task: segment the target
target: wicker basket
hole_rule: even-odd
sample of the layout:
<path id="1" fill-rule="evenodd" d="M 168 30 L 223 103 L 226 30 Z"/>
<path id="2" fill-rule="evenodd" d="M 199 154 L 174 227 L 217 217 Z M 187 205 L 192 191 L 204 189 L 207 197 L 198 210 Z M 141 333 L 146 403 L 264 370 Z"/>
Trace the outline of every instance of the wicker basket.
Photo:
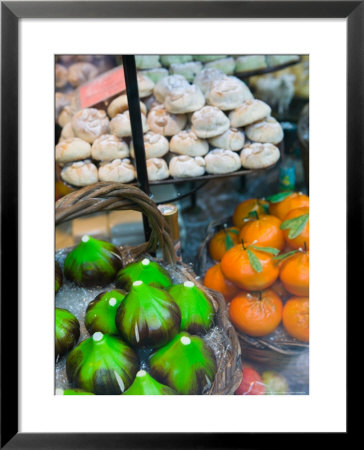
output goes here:
<path id="1" fill-rule="evenodd" d="M 100 182 L 67 195 L 56 202 L 55 221 L 56 225 L 80 217 L 96 212 L 118 210 L 135 210 L 143 213 L 146 217 L 152 231 L 149 241 L 135 247 L 120 247 L 123 263 L 127 264 L 137 260 L 148 252 L 154 252 L 158 246 L 163 250 L 163 263 L 173 264 L 173 269 L 179 273 L 181 278 L 193 281 L 199 288 L 203 290 L 213 304 L 215 311 L 215 322 L 218 328 L 223 329 L 227 337 L 227 344 L 217 359 L 218 370 L 213 383 L 207 394 L 212 395 L 224 395 L 233 394 L 241 382 L 242 378 L 241 355 L 239 340 L 236 332 L 229 320 L 225 302 L 221 294 L 205 288 L 196 280 L 196 276 L 190 267 L 180 262 L 177 262 L 174 248 L 167 224 L 154 202 L 143 192 L 137 187 L 118 183 L 106 182 Z"/>
<path id="2" fill-rule="evenodd" d="M 256 362 L 262 363 L 272 368 L 279 368 L 289 363 L 292 359 L 301 355 L 303 351 L 309 348 L 309 345 L 288 336 L 281 324 L 277 330 L 268 337 L 256 338 L 251 337 L 241 332 L 237 332 L 241 346 L 241 350 L 244 360 L 249 359 Z M 226 227 L 232 226 L 232 218 L 227 218 L 223 220 L 216 220 L 210 223 L 207 229 L 206 238 L 199 247 L 198 256 L 195 265 L 195 270 L 197 274 L 203 277 L 208 267 L 215 263 L 209 256 L 208 247 L 211 238 L 220 230 Z"/>

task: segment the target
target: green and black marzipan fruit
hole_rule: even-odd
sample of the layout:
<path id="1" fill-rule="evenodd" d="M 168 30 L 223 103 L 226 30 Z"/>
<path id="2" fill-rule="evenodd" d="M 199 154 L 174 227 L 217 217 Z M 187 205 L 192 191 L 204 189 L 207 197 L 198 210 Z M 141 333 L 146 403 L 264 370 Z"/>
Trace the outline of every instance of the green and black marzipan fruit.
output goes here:
<path id="1" fill-rule="evenodd" d="M 97 331 L 100 331 L 104 334 L 112 334 L 117 335 L 119 333 L 115 323 L 116 312 L 120 303 L 124 300 L 126 293 L 124 290 L 115 289 L 107 291 L 101 293 L 92 301 L 88 305 L 85 316 L 85 324 L 86 328 L 91 335 Z"/>
<path id="2" fill-rule="evenodd" d="M 179 332 L 181 320 L 180 310 L 170 295 L 166 291 L 146 284 L 139 280 L 134 282 L 129 293 L 121 303 L 117 311 L 116 318 L 116 325 L 121 335 L 131 346 L 139 348 L 146 347 L 158 348 L 166 344 Z"/>
<path id="3" fill-rule="evenodd" d="M 80 334 L 80 326 L 79 322 L 75 316 L 67 310 L 59 308 L 55 308 L 55 353 L 56 359 L 61 356 L 62 356 L 72 349 L 77 342 L 79 338 Z"/>
<path id="4" fill-rule="evenodd" d="M 124 395 L 177 395 L 177 392 L 167 386 L 162 384 L 157 381 L 143 369 L 136 373 L 136 377 L 133 383 L 128 390 L 124 392 Z"/>
<path id="5" fill-rule="evenodd" d="M 116 283 L 118 287 L 125 289 L 129 291 L 131 289 L 133 282 L 140 280 L 146 284 L 161 288 L 169 288 L 172 284 L 171 279 L 167 271 L 157 263 L 146 258 L 141 261 L 129 264 L 118 272 L 116 279 Z"/>
<path id="6" fill-rule="evenodd" d="M 215 357 L 209 346 L 199 336 L 193 336 L 186 332 L 181 332 L 170 342 L 165 346 L 153 353 L 150 358 L 150 374 L 161 383 L 169 386 L 180 394 L 187 395 L 198 395 L 202 394 L 210 388 L 214 380 L 217 369 Z"/>
<path id="7" fill-rule="evenodd" d="M 105 241 L 98 240 L 89 236 L 85 235 L 80 242 L 66 257 L 64 265 L 64 273 L 66 278 L 74 282 L 79 286 L 86 287 L 105 286 L 114 280 L 116 274 L 122 266 L 122 261 L 120 253 L 117 247 L 110 243 Z"/>
<path id="8" fill-rule="evenodd" d="M 214 308 L 210 301 L 203 292 L 191 281 L 187 281 L 182 284 L 173 285 L 168 291 L 181 310 L 181 331 L 186 331 L 191 334 L 204 334 L 209 330 L 213 323 L 214 317 Z"/>
<path id="9" fill-rule="evenodd" d="M 139 368 L 139 362 L 136 353 L 126 344 L 121 339 L 114 336 L 96 332 L 93 336 L 83 341 L 76 347 L 71 352 L 68 356 L 66 363 L 66 370 L 69 381 L 76 387 L 95 394 L 102 395 L 111 395 L 122 394 L 132 383 Z"/>
<path id="10" fill-rule="evenodd" d="M 55 261 L 55 292 L 56 294 L 62 285 L 63 281 L 63 276 L 61 268 L 57 261 Z"/>

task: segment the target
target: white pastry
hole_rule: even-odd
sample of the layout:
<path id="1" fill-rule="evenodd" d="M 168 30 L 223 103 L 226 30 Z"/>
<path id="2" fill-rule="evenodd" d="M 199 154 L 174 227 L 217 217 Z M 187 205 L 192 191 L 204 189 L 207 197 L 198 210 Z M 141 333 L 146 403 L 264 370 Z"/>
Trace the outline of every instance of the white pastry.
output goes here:
<path id="1" fill-rule="evenodd" d="M 91 155 L 91 145 L 83 140 L 79 138 L 75 137 L 71 137 L 62 141 L 56 145 L 55 150 L 55 157 L 57 162 L 62 163 L 77 161 L 89 158 Z"/>
<path id="2" fill-rule="evenodd" d="M 239 156 L 234 152 L 230 150 L 220 149 L 214 149 L 208 153 L 205 157 L 206 169 L 207 173 L 214 174 L 222 174 L 229 173 L 233 172 L 237 170 L 241 167 L 241 162 Z"/>
<path id="3" fill-rule="evenodd" d="M 110 129 L 112 134 L 119 137 L 128 137 L 132 136 L 130 117 L 129 110 L 127 110 L 122 113 L 115 116 L 110 122 Z M 148 127 L 145 115 L 142 112 L 141 117 L 143 134 L 148 131 Z"/>
<path id="4" fill-rule="evenodd" d="M 101 163 L 99 169 L 99 177 L 100 181 L 110 181 L 114 182 L 127 183 L 135 179 L 135 170 L 129 159 L 115 159 L 114 161 L 110 162 Z"/>
<path id="5" fill-rule="evenodd" d="M 93 184 L 98 181 L 98 174 L 97 167 L 90 161 L 86 160 L 73 163 L 64 167 L 61 172 L 61 176 L 62 180 L 71 185 L 79 187 Z"/>
<path id="6" fill-rule="evenodd" d="M 96 66 L 90 63 L 86 62 L 81 62 L 71 65 L 68 69 L 68 81 L 73 87 L 77 87 L 96 77 L 98 74 L 98 70 Z"/>
<path id="7" fill-rule="evenodd" d="M 60 64 L 56 64 L 55 67 L 55 84 L 57 88 L 61 88 L 65 86 L 67 84 L 68 80 L 68 71 L 66 67 Z"/>
<path id="8" fill-rule="evenodd" d="M 191 157 L 187 155 L 180 156 L 176 156 L 171 159 L 169 165 L 169 171 L 171 176 L 175 178 L 184 178 L 202 176 L 205 172 L 205 162 L 203 158 L 198 156 L 196 157 Z"/>
<path id="9" fill-rule="evenodd" d="M 109 134 L 105 134 L 96 139 L 92 144 L 91 153 L 93 159 L 101 161 L 111 161 L 115 159 L 121 159 L 125 158 L 129 156 L 129 149 L 127 143 L 118 137 L 114 135 Z"/>
<path id="10" fill-rule="evenodd" d="M 170 150 L 175 153 L 184 155 L 195 156 L 201 156 L 205 155 L 208 151 L 209 147 L 208 142 L 197 137 L 197 136 L 193 131 L 189 130 L 183 130 L 178 133 L 171 138 L 170 143 Z"/>
<path id="11" fill-rule="evenodd" d="M 153 89 L 155 85 L 153 81 L 148 77 L 139 71 L 137 74 L 137 82 L 138 86 L 139 96 L 141 98 L 147 97 L 153 93 Z"/>
<path id="12" fill-rule="evenodd" d="M 156 133 L 152 131 L 148 131 L 144 136 L 144 143 L 145 153 L 146 159 L 156 158 L 160 158 L 167 154 L 169 150 L 169 143 L 167 138 L 160 134 Z M 130 153 L 133 158 L 135 157 L 134 147 L 133 145 L 133 141 L 131 141 L 130 146 Z"/>
<path id="13" fill-rule="evenodd" d="M 280 124 L 277 120 L 272 117 L 267 117 L 266 119 L 256 122 L 246 127 L 245 130 L 246 136 L 251 140 L 255 142 L 268 143 L 277 144 L 282 141 L 284 135 L 283 130 Z"/>
<path id="14" fill-rule="evenodd" d="M 151 158 L 146 161 L 147 168 L 148 178 L 151 181 L 161 180 L 165 179 L 169 177 L 169 172 L 167 164 L 165 160 L 160 158 Z"/>
<path id="15" fill-rule="evenodd" d="M 107 109 L 107 112 L 110 118 L 114 118 L 116 114 L 122 113 L 127 110 L 129 109 L 128 104 L 127 96 L 128 95 L 124 94 L 123 95 L 116 97 L 109 105 Z M 143 114 L 147 113 L 146 107 L 144 103 L 140 102 L 140 109 Z"/>
<path id="16" fill-rule="evenodd" d="M 268 167 L 274 164 L 279 160 L 280 154 L 279 149 L 275 146 L 269 143 L 264 144 L 258 143 L 253 143 L 243 148 L 240 155 L 241 162 L 243 167 L 249 169 L 259 169 L 263 168 Z"/>
<path id="17" fill-rule="evenodd" d="M 152 95 L 145 98 L 143 100 L 146 107 L 148 113 L 152 108 L 154 108 L 156 106 L 164 106 L 156 100 L 154 96 L 155 95 Z M 146 112 L 145 114 L 147 114 Z"/>
<path id="18" fill-rule="evenodd" d="M 215 81 L 211 84 L 210 88 L 206 95 L 206 100 L 207 104 L 217 107 L 222 110 L 231 110 L 241 106 L 244 101 L 253 98 L 253 96 L 246 84 L 237 78 L 232 76 Z"/>
<path id="19" fill-rule="evenodd" d="M 86 108 L 81 110 L 74 114 L 72 118 L 72 128 L 75 135 L 80 138 L 90 143 L 93 143 L 95 139 L 102 135 L 109 132 L 109 120 L 107 116 L 105 111 L 92 108 Z"/>
<path id="20" fill-rule="evenodd" d="M 70 138 L 75 137 L 73 132 L 71 122 L 68 122 L 62 129 L 59 140 L 59 142 L 61 142 L 65 140 Z"/>
<path id="21" fill-rule="evenodd" d="M 192 129 L 197 136 L 201 138 L 208 138 L 213 137 L 219 135 L 223 133 L 229 128 L 230 124 L 228 117 L 219 109 L 215 107 L 211 106 L 205 106 L 198 111 L 194 112 L 191 117 Z"/>
<path id="22" fill-rule="evenodd" d="M 68 105 L 64 107 L 60 113 L 57 120 L 58 124 L 63 128 L 66 124 L 70 123 L 72 119 L 76 112 L 76 110 L 73 106 L 69 105 Z"/>
<path id="23" fill-rule="evenodd" d="M 229 117 L 232 127 L 241 127 L 246 126 L 255 122 L 261 120 L 270 115 L 271 109 L 269 105 L 260 100 L 256 99 L 248 99 L 243 104 L 229 113 Z"/>
<path id="24" fill-rule="evenodd" d="M 226 74 L 219 70 L 212 68 L 204 68 L 200 73 L 195 76 L 194 83 L 198 86 L 199 86 L 202 91 L 205 95 L 209 90 L 213 82 L 219 80 L 227 78 Z"/>
<path id="25" fill-rule="evenodd" d="M 236 128 L 230 128 L 222 134 L 215 137 L 209 139 L 209 143 L 216 148 L 220 148 L 234 151 L 238 151 L 242 149 L 244 145 L 245 141 L 245 137 L 243 132 L 242 132 Z"/>
<path id="26" fill-rule="evenodd" d="M 186 115 L 182 114 L 173 114 L 168 112 L 163 105 L 152 108 L 148 114 L 147 121 L 149 129 L 164 136 L 172 136 L 176 134 L 184 128 L 186 124 L 187 120 Z"/>
<path id="27" fill-rule="evenodd" d="M 189 86 L 174 90 L 174 91 L 167 94 L 164 101 L 164 105 L 168 112 L 177 114 L 194 112 L 200 109 L 204 106 L 205 102 L 205 98 L 202 92 L 198 86 L 194 85 L 189 85 Z"/>
<path id="28" fill-rule="evenodd" d="M 179 75 L 170 75 L 158 81 L 155 85 L 153 90 L 153 94 L 156 100 L 161 103 L 164 103 L 165 97 L 170 93 L 180 88 L 189 86 L 188 82 L 183 76 Z"/>

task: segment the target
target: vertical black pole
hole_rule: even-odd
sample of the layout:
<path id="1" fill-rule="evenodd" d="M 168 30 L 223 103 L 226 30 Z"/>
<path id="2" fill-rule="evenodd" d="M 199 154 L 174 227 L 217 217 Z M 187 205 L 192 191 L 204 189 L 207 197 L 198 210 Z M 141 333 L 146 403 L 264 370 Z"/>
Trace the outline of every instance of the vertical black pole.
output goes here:
<path id="1" fill-rule="evenodd" d="M 124 55 L 122 56 L 126 88 L 131 126 L 137 173 L 137 178 L 140 188 L 148 195 L 150 195 L 150 191 L 147 172 L 142 123 L 141 116 L 137 78 L 135 60 L 134 55 Z M 144 233 L 147 241 L 150 238 L 151 230 L 146 218 L 143 214 Z"/>

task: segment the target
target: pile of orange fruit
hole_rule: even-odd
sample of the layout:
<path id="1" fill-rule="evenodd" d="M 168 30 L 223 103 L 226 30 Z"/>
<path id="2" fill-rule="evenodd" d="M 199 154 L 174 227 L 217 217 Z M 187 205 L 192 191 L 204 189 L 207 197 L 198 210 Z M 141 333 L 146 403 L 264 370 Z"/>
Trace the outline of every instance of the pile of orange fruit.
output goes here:
<path id="1" fill-rule="evenodd" d="M 233 225 L 216 233 L 209 242 L 209 254 L 216 264 L 209 268 L 204 277 L 204 285 L 223 294 L 229 306 L 230 319 L 238 330 L 250 336 L 261 337 L 272 333 L 281 323 L 288 334 L 302 342 L 309 342 L 309 197 L 299 192 L 283 192 L 264 199 L 248 199 L 237 205 L 233 215 Z"/>

